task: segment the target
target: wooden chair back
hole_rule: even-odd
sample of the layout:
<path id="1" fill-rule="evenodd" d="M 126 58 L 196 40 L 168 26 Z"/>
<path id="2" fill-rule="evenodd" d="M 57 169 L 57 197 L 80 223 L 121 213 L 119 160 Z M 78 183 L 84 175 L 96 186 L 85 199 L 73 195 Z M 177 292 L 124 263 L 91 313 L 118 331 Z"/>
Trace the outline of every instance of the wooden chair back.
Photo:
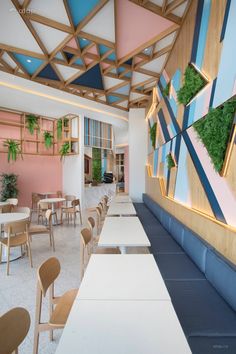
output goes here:
<path id="1" fill-rule="evenodd" d="M 37 209 L 38 204 L 41 198 L 41 196 L 37 193 L 32 193 L 32 209 L 35 209 L 33 210 Z"/>
<path id="2" fill-rule="evenodd" d="M 86 228 L 85 228 L 81 230 L 80 237 L 80 280 L 82 280 L 87 263 L 88 263 L 90 254 L 89 253 L 89 244 L 92 238 L 92 234 L 90 230 Z"/>
<path id="3" fill-rule="evenodd" d="M 62 198 L 63 195 L 62 191 L 57 191 L 56 194 L 57 198 Z"/>
<path id="4" fill-rule="evenodd" d="M 7 232 L 9 238 L 12 235 L 14 235 L 22 233 L 26 233 L 28 232 L 28 228 L 29 220 L 25 220 L 23 221 L 15 222 L 7 224 L 4 227 L 4 231 Z"/>
<path id="5" fill-rule="evenodd" d="M 52 210 L 50 209 L 48 209 L 45 214 L 45 216 L 47 220 L 48 224 L 51 229 L 52 225 Z"/>
<path id="6" fill-rule="evenodd" d="M 75 208 L 77 207 L 75 206 L 80 206 L 80 200 L 78 199 L 74 199 L 71 203 L 72 207 Z"/>
<path id="7" fill-rule="evenodd" d="M 40 202 L 38 203 L 39 209 L 41 209 L 42 211 L 46 211 L 48 208 L 48 203 L 44 202 Z"/>
<path id="8" fill-rule="evenodd" d="M 12 212 L 12 208 L 13 208 L 11 204 L 7 205 L 4 205 L 1 210 L 2 210 L 2 213 L 8 213 Z"/>
<path id="9" fill-rule="evenodd" d="M 53 285 L 54 282 L 60 273 L 61 268 L 60 263 L 58 259 L 54 257 L 51 257 L 43 263 L 41 265 L 38 269 L 38 283 L 43 296 L 46 296 L 47 291 L 50 286 Z"/>
<path id="10" fill-rule="evenodd" d="M 18 199 L 16 198 L 9 198 L 8 200 L 7 198 L 7 203 L 8 201 L 11 205 L 16 206 L 18 205 Z"/>
<path id="11" fill-rule="evenodd" d="M 65 195 L 66 205 L 67 207 L 70 206 L 72 201 L 76 199 L 76 196 L 72 195 Z"/>
<path id="12" fill-rule="evenodd" d="M 17 349 L 22 342 L 25 338 L 29 330 L 30 326 L 30 316 L 27 310 L 23 308 L 17 307 L 19 308 L 14 308 L 9 311 L 0 317 L 0 354 L 9 354 L 14 352 L 18 353 Z"/>
<path id="13" fill-rule="evenodd" d="M 95 221 L 93 217 L 88 217 L 88 224 L 91 231 L 93 231 L 93 230 L 95 226 Z"/>

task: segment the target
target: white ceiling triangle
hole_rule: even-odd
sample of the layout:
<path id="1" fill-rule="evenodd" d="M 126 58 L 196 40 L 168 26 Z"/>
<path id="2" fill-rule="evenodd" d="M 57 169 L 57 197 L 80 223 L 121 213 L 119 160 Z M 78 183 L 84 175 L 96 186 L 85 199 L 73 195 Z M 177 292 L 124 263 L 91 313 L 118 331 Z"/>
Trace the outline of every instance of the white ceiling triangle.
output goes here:
<path id="1" fill-rule="evenodd" d="M 115 43 L 115 31 L 114 10 L 114 0 L 109 0 L 105 6 L 103 6 L 101 10 L 83 27 L 83 31 L 85 32 L 110 41 Z"/>
<path id="2" fill-rule="evenodd" d="M 70 25 L 70 24 L 66 11 L 63 1 L 64 0 L 53 0 L 47 1 L 31 0 L 30 5 L 30 9 L 31 11 L 35 11 L 37 14 L 51 19 L 64 24 L 66 25 Z"/>
<path id="3" fill-rule="evenodd" d="M 160 73 L 162 69 L 168 54 L 167 53 L 153 60 L 146 64 L 142 65 L 142 68 L 158 73 Z"/>
<path id="4" fill-rule="evenodd" d="M 112 87 L 124 82 L 123 80 L 118 79 L 105 76 L 103 77 L 105 89 L 107 90 L 111 88 Z"/>
<path id="5" fill-rule="evenodd" d="M 97 98 L 102 101 L 106 101 L 106 97 L 105 96 L 101 96 Z"/>
<path id="6" fill-rule="evenodd" d="M 127 108 L 128 104 L 128 101 L 124 101 L 117 104 L 118 105 L 122 107 Z"/>
<path id="7" fill-rule="evenodd" d="M 1 1 L 0 18 L 1 27 L 0 36 L 0 43 L 19 48 L 26 50 L 32 51 L 36 53 L 42 54 L 41 50 L 33 36 L 30 32 L 19 14 L 10 0 Z"/>
<path id="8" fill-rule="evenodd" d="M 64 80 L 68 80 L 71 77 L 77 73 L 81 72 L 80 71 L 80 70 L 73 68 L 71 68 L 71 67 L 59 64 L 55 64 L 55 65 L 60 73 Z"/>
<path id="9" fill-rule="evenodd" d="M 68 35 L 68 33 L 63 32 L 45 25 L 32 21 L 33 26 L 35 29 L 38 35 L 45 46 L 48 52 L 51 53 Z"/>
<path id="10" fill-rule="evenodd" d="M 156 43 L 156 44 L 154 52 L 156 52 L 168 46 L 173 43 L 174 39 L 176 38 L 177 32 L 178 31 L 176 31 L 172 33 L 162 39 Z"/>
<path id="11" fill-rule="evenodd" d="M 148 75 L 136 72 L 133 72 L 132 79 L 132 85 L 137 85 L 135 84 L 141 83 L 148 80 L 153 78 L 153 77 Z"/>
<path id="12" fill-rule="evenodd" d="M 130 98 L 131 101 L 142 98 L 147 98 L 141 94 L 136 93 L 132 92 L 131 91 Z"/>
<path id="13" fill-rule="evenodd" d="M 2 56 L 2 58 L 10 67 L 15 68 L 17 66 L 14 60 L 5 52 L 4 53 Z"/>

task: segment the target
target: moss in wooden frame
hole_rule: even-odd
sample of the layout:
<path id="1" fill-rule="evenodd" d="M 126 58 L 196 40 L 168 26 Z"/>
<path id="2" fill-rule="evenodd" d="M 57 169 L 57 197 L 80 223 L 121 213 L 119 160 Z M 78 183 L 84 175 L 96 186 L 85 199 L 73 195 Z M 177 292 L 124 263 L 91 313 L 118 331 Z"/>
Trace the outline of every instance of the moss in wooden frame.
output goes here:
<path id="1" fill-rule="evenodd" d="M 170 170 L 172 168 L 176 166 L 176 165 L 171 153 L 169 153 L 166 157 L 167 164 L 167 168 Z"/>
<path id="2" fill-rule="evenodd" d="M 178 102 L 183 104 L 186 105 L 191 101 L 202 88 L 206 85 L 207 81 L 195 67 L 191 64 L 189 64 L 186 69 L 184 75 L 184 83 L 182 87 L 177 91 L 177 96 Z"/>
<path id="3" fill-rule="evenodd" d="M 150 126 L 150 137 L 153 149 L 155 149 L 156 143 L 156 135 L 157 123 L 155 122 L 152 126 L 151 128 Z"/>

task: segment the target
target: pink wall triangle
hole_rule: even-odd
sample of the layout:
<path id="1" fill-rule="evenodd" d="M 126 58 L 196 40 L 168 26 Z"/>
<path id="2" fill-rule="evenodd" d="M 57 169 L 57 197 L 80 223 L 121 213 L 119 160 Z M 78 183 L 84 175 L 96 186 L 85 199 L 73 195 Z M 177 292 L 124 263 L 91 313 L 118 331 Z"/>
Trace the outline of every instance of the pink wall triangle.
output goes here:
<path id="1" fill-rule="evenodd" d="M 116 2 L 117 26 L 117 50 L 118 60 L 130 53 L 141 45 L 142 45 L 170 27 L 174 23 L 158 15 L 135 4 L 128 0 L 120 0 Z"/>

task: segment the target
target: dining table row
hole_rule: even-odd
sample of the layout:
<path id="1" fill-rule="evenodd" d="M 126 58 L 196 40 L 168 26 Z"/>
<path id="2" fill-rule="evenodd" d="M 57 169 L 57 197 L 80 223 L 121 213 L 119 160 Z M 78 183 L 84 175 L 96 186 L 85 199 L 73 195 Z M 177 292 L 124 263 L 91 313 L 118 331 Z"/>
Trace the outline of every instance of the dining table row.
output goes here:
<path id="1" fill-rule="evenodd" d="M 98 248 L 111 247 L 116 247 L 120 248 L 120 254 L 92 254 L 87 265 L 79 290 L 74 302 L 60 340 L 56 354 L 63 354 L 67 352 L 71 354 L 162 354 L 189 354 L 191 351 L 176 314 L 169 294 L 159 269 L 152 254 L 148 253 L 141 253 L 144 247 L 149 247 L 150 243 L 139 219 L 131 199 L 128 195 L 116 195 L 109 204 L 98 242 Z M 137 253 L 128 253 L 134 246 Z"/>

